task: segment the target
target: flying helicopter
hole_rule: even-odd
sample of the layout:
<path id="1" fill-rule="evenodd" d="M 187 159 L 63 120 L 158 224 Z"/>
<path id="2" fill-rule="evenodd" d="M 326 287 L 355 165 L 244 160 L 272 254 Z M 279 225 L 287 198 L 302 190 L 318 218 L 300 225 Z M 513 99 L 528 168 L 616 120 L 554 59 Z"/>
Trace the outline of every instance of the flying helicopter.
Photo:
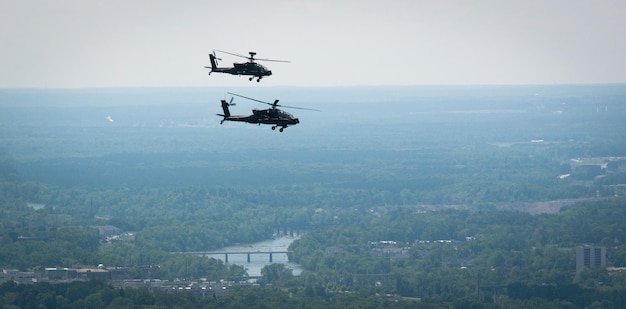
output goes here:
<path id="1" fill-rule="evenodd" d="M 212 72 L 225 73 L 235 75 L 250 75 L 249 81 L 252 81 L 256 77 L 258 83 L 264 76 L 268 76 L 272 75 L 272 71 L 268 69 L 264 66 L 255 62 L 255 60 L 277 62 L 288 62 L 290 61 L 266 59 L 255 59 L 256 52 L 249 52 L 250 57 L 224 51 L 214 50 L 213 53 L 209 54 L 211 65 L 210 67 L 206 66 L 204 67 L 211 69 L 209 76 Z M 248 62 L 242 63 L 233 63 L 233 67 L 218 67 L 217 60 L 222 60 L 216 56 L 215 51 L 232 55 L 248 59 Z"/>
<path id="2" fill-rule="evenodd" d="M 265 104 L 272 106 L 268 109 L 253 109 L 251 115 L 231 115 L 228 107 L 236 104 L 232 102 L 233 98 L 228 102 L 225 100 L 221 100 L 221 103 L 224 114 L 217 114 L 218 116 L 222 116 L 223 118 L 220 123 L 221 125 L 225 121 L 232 121 L 245 122 L 255 124 L 265 124 L 272 125 L 272 130 L 275 130 L 278 126 L 281 133 L 288 125 L 295 125 L 299 123 L 299 119 L 287 112 L 276 107 L 282 107 L 306 110 L 318 111 L 320 110 L 299 107 L 287 106 L 278 104 L 279 100 L 277 99 L 272 103 L 263 101 L 237 94 L 228 92 L 228 94 Z"/>

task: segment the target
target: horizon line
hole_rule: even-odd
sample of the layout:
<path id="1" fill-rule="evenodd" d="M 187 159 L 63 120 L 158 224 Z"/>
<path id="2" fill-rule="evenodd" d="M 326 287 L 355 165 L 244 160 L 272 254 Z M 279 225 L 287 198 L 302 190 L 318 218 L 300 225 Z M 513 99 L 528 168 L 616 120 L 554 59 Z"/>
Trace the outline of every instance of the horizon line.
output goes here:
<path id="1" fill-rule="evenodd" d="M 356 85 L 322 86 L 306 86 L 284 85 L 274 85 L 261 87 L 248 85 L 249 86 L 99 86 L 77 87 L 0 87 L 0 91 L 13 90 L 96 90 L 119 89 L 193 89 L 207 88 L 212 89 L 235 88 L 254 88 L 258 89 L 277 88 L 301 88 L 305 89 L 326 88 L 409 88 L 432 87 L 461 87 L 465 88 L 470 87 L 527 87 L 531 86 L 536 87 L 575 86 L 626 86 L 626 82 L 613 82 L 599 83 L 553 83 L 549 84 L 545 83 L 509 84 L 453 84 L 418 84 L 410 85 L 406 84 Z"/>

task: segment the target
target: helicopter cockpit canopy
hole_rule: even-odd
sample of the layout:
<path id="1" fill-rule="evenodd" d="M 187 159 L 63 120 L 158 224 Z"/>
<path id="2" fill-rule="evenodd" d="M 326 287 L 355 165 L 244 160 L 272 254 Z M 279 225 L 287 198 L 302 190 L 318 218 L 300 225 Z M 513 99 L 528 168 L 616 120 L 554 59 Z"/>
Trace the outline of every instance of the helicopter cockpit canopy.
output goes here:
<path id="1" fill-rule="evenodd" d="M 286 118 L 296 118 L 293 115 L 283 110 L 277 110 L 279 117 Z"/>

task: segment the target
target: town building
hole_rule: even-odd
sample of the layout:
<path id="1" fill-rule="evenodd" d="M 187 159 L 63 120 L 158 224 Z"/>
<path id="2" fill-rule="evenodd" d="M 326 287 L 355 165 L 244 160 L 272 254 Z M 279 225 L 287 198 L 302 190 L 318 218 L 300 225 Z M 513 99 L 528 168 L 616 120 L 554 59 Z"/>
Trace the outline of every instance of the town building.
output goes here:
<path id="1" fill-rule="evenodd" d="M 584 267 L 590 268 L 597 267 L 606 267 L 606 247 L 594 246 L 586 245 L 584 246 L 580 246 L 576 248 L 576 272 L 578 272 Z"/>

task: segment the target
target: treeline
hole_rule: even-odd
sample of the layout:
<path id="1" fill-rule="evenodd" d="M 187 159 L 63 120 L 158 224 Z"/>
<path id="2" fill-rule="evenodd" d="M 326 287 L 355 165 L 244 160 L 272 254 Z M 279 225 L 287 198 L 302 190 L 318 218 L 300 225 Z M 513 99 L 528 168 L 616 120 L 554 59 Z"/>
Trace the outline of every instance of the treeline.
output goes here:
<path id="1" fill-rule="evenodd" d="M 562 209 L 559 215 L 532 215 L 515 212 L 450 210 L 424 213 L 410 208 L 397 208 L 387 213 L 367 212 L 353 216 L 353 224 L 337 225 L 305 235 L 290 246 L 290 259 L 301 264 L 307 271 L 302 276 L 316 278 L 307 280 L 325 285 L 327 291 L 358 290 L 362 292 L 397 293 L 402 296 L 435 299 L 451 302 L 465 300 L 460 308 L 466 308 L 470 304 L 497 304 L 500 308 L 527 307 L 533 304 L 552 305 L 566 302 L 573 308 L 601 305 L 616 308 L 626 305 L 626 271 L 610 273 L 605 268 L 587 269 L 575 273 L 575 246 L 587 243 L 607 246 L 607 266 L 626 267 L 626 252 L 624 223 L 626 219 L 625 199 L 621 198 L 585 202 Z M 389 254 L 381 256 L 369 243 L 392 239 L 399 244 L 386 248 Z M 398 248 L 405 248 L 409 256 L 393 255 Z"/>
<path id="2" fill-rule="evenodd" d="M 91 228 L 76 228 L 74 229 L 63 229 L 59 231 L 48 233 L 52 237 L 59 237 L 47 239 L 20 239 L 14 240 L 3 238 L 0 244 L 0 265 L 5 268 L 24 270 L 32 269 L 36 272 L 43 272 L 43 267 L 79 267 L 85 265 L 93 267 L 100 264 L 113 267 L 127 267 L 129 271 L 124 278 L 133 278 L 144 279 L 157 278 L 167 280 L 172 280 L 180 278 L 207 278 L 211 280 L 218 280 L 226 278 L 239 278 L 247 276 L 247 272 L 242 266 L 225 264 L 221 260 L 210 258 L 177 254 L 173 254 L 160 250 L 142 248 L 133 243 L 101 244 L 103 238 L 98 236 L 96 230 Z"/>
<path id="3" fill-rule="evenodd" d="M 205 190 L 197 202 L 201 202 L 221 188 L 239 191 L 235 197 L 255 203 L 274 204 L 282 202 L 305 207 L 316 201 L 336 206 L 343 205 L 341 198 L 355 199 L 355 190 L 365 190 L 368 194 L 356 200 L 359 204 L 464 204 L 514 202 L 595 196 L 595 189 L 587 186 L 599 177 L 598 184 L 619 184 L 624 177 L 624 162 L 609 162 L 611 168 L 601 169 L 599 164 L 579 166 L 571 165 L 568 160 L 585 156 L 626 156 L 621 142 L 598 150 L 578 142 L 563 142 L 539 144 L 519 143 L 505 146 L 483 143 L 461 145 L 449 143 L 408 145 L 406 149 L 389 148 L 356 150 L 332 149 L 309 149 L 255 150 L 250 153 L 178 152 L 143 154 L 117 154 L 87 157 L 42 158 L 25 162 L 0 161 L 0 170 L 8 170 L 3 176 L 36 181 L 51 187 L 72 188 L 77 191 L 83 189 L 94 192 L 94 196 L 75 196 L 84 200 L 69 200 L 59 196 L 45 196 L 46 191 L 32 192 L 24 198 L 58 205 L 81 203 L 84 210 L 87 205 L 107 206 L 116 200 L 125 198 L 160 199 L 157 191 L 169 191 L 168 194 L 188 194 L 196 198 L 198 189 Z M 106 198 L 100 197 L 98 191 L 112 195 Z M 571 178 L 559 179 L 562 174 L 571 174 Z M 327 194 L 320 194 L 314 190 L 322 190 Z"/>
<path id="4" fill-rule="evenodd" d="M 37 308 L 41 307 L 62 309 L 79 308 L 209 308 L 335 308 L 407 308 L 426 309 L 443 308 L 441 303 L 426 301 L 406 300 L 376 295 L 365 296 L 350 294 L 335 295 L 331 298 L 317 298 L 294 295 L 292 290 L 274 287 L 260 288 L 250 288 L 223 293 L 216 293 L 198 294 L 191 292 L 173 292 L 143 288 L 115 288 L 100 281 L 90 281 L 55 284 L 39 283 L 28 285 L 17 285 L 11 282 L 0 284 L 0 307 L 5 308 Z"/>
<path id="5" fill-rule="evenodd" d="M 317 182 L 298 180 L 286 185 L 238 186 L 183 185 L 163 186 L 124 185 L 89 187 L 22 182 L 8 177 L 0 182 L 0 191 L 5 230 L 28 236 L 45 235 L 50 229 L 26 230 L 27 222 L 38 222 L 40 227 L 113 225 L 124 231 L 137 231 L 137 241 L 142 247 L 173 251 L 198 251 L 222 247 L 234 243 L 249 243 L 269 238 L 277 228 L 313 229 L 330 222 L 314 212 L 318 208 L 339 210 L 346 207 L 368 208 L 383 205 L 466 205 L 470 207 L 490 207 L 499 203 L 521 202 L 614 195 L 616 187 L 594 185 L 591 181 L 579 181 L 576 171 L 571 178 L 559 180 L 557 176 L 572 169 L 546 159 L 529 158 L 505 152 L 496 154 L 487 154 L 479 161 L 447 162 L 443 160 L 418 164 L 410 154 L 405 161 L 397 161 L 386 165 L 370 157 L 371 165 L 366 162 L 334 165 L 318 170 L 311 166 L 311 173 L 330 173 Z M 614 183 L 621 177 L 616 171 L 598 179 L 599 184 L 610 181 Z M 46 204 L 45 208 L 35 211 L 27 208 L 26 203 Z M 77 173 L 84 176 L 90 171 L 68 171 L 69 177 Z M 171 180 L 176 177 L 166 174 L 155 178 Z M 293 166 L 296 173 L 304 167 Z M 284 169 L 289 171 L 292 166 L 285 165 Z M 332 173 L 326 169 L 339 168 Z M 184 171 L 173 169 L 172 174 Z M 21 218 L 17 222 L 9 218 Z"/>
<path id="6" fill-rule="evenodd" d="M 5 260 L 13 259 L 16 265 L 61 265 L 61 252 L 55 251 L 59 256 L 33 263 L 19 257 L 19 253 L 29 251 L 28 247 L 45 248 L 49 246 L 64 247 L 75 243 L 77 250 L 64 250 L 76 254 L 68 260 L 91 262 L 95 260 L 89 253 L 101 240 L 93 230 L 75 228 L 108 225 L 116 226 L 120 232 L 135 232 L 134 245 L 142 249 L 172 252 L 209 250 L 237 243 L 250 243 L 270 238 L 277 229 L 312 230 L 332 225 L 351 226 L 355 224 L 353 210 L 363 211 L 383 205 L 404 205 L 419 204 L 419 196 L 433 194 L 428 191 L 416 191 L 405 187 L 384 189 L 332 188 L 320 184 L 309 186 L 293 185 L 284 187 L 270 186 L 256 188 L 248 187 L 192 187 L 161 189 L 145 187 L 118 187 L 89 190 L 78 187 L 67 188 L 44 184 L 24 183 L 7 180 L 0 182 L 0 192 L 4 198 L 0 202 L 2 242 L 11 244 L 11 253 L 4 256 Z M 606 195 L 611 188 L 597 187 L 570 182 L 550 188 L 532 183 L 515 184 L 504 181 L 497 183 L 494 178 L 493 186 L 482 183 L 467 183 L 463 190 L 458 191 L 459 183 L 452 184 L 449 193 L 456 201 L 464 200 L 467 207 L 484 210 L 492 209 L 496 202 L 489 202 L 489 198 L 500 200 L 497 196 L 509 196 L 504 200 L 515 199 L 519 200 L 539 198 L 532 193 L 535 189 L 562 192 L 554 196 L 564 195 L 570 197 Z M 442 224 L 427 229 L 432 235 L 438 230 L 452 232 L 454 227 Z M 36 210 L 27 206 L 29 202 L 46 204 L 43 208 Z M 75 239 L 67 239 L 67 231 L 76 231 Z M 582 241 L 596 241 L 591 237 L 582 235 Z M 32 238 L 28 241 L 16 241 L 19 236 Z M 594 227 L 593 231 L 601 232 L 603 227 Z M 440 220 L 434 215 L 432 222 Z M 549 182 L 557 182 L 553 177 Z"/>
<path id="7" fill-rule="evenodd" d="M 593 268 L 575 272 L 575 247 L 583 243 L 591 243 L 607 247 L 607 266 L 626 267 L 626 235 L 623 227 L 626 217 L 623 197 L 584 202 L 563 208 L 559 214 L 531 215 L 512 211 L 478 210 L 451 210 L 428 211 L 414 207 L 390 207 L 325 210 L 313 213 L 325 225 L 304 235 L 290 246 L 290 260 L 298 263 L 305 269 L 301 275 L 295 276 L 281 264 L 273 264 L 262 269 L 262 287 L 242 290 L 231 290 L 228 294 L 208 295 L 176 293 L 144 289 L 115 289 L 101 283 L 41 284 L 18 286 L 8 282 L 1 287 L 4 306 L 28 307 L 29 302 L 54 305 L 58 308 L 72 308 L 76 306 L 101 307 L 130 306 L 167 307 L 173 304 L 195 307 L 254 307 L 265 303 L 277 308 L 297 307 L 312 308 L 362 305 L 371 308 L 395 307 L 419 308 L 526 308 L 535 306 L 576 308 L 599 307 L 620 308 L 626 304 L 626 272 L 609 272 L 604 268 Z M 106 244 L 93 251 L 98 258 L 116 265 L 134 263 L 159 265 L 160 269 L 152 274 L 152 278 L 193 278 L 204 277 L 213 280 L 230 276 L 240 276 L 246 272 L 242 267 L 228 267 L 218 260 L 169 254 L 163 251 L 142 249 L 132 244 Z M 75 236 L 58 237 L 67 241 L 72 239 L 89 251 L 93 249 L 89 241 L 80 240 L 94 238 L 88 229 L 66 229 Z"/>

